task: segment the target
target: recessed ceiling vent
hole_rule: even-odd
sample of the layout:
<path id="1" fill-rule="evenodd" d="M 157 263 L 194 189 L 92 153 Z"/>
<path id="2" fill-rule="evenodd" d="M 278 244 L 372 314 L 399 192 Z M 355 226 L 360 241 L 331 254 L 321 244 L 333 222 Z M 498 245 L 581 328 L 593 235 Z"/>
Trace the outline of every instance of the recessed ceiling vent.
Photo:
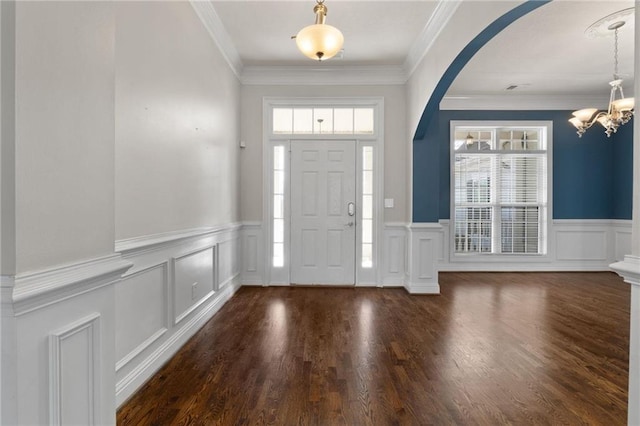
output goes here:
<path id="1" fill-rule="evenodd" d="M 504 89 L 508 91 L 516 89 L 519 86 L 517 85 L 510 85 Z"/>

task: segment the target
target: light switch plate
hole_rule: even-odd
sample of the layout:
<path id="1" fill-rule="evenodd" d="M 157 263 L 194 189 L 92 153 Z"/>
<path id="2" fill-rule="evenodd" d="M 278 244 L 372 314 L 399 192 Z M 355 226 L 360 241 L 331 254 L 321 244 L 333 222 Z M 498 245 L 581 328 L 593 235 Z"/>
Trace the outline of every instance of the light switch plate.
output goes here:
<path id="1" fill-rule="evenodd" d="M 384 201 L 384 207 L 387 208 L 393 208 L 394 206 L 394 199 L 392 198 L 385 198 Z"/>

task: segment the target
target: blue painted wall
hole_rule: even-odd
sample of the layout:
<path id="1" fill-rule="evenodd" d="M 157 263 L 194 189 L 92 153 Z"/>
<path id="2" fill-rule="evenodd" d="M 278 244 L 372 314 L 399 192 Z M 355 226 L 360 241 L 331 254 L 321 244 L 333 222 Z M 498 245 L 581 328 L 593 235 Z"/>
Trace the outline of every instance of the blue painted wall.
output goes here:
<path id="1" fill-rule="evenodd" d="M 424 138 L 413 142 L 413 222 L 436 222 L 440 219 L 450 219 L 450 132 L 449 121 L 454 120 L 546 120 L 553 121 L 553 219 L 631 219 L 632 187 L 632 133 L 633 122 L 626 125 L 609 139 L 597 123 L 581 139 L 577 137 L 574 127 L 566 120 L 571 116 L 571 111 L 438 111 L 425 128 Z"/>

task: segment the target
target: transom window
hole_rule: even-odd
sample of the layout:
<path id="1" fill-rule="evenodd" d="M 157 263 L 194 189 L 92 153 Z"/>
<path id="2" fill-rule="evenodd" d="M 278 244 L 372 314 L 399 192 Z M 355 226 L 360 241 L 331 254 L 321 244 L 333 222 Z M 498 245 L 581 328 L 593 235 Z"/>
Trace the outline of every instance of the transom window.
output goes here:
<path id="1" fill-rule="evenodd" d="M 548 142 L 546 126 L 486 126 L 452 126 L 452 147 L 453 253 L 458 254 L 518 254 L 537 255 L 546 253 L 546 232 L 548 193 L 548 159 L 547 152 Z"/>
<path id="2" fill-rule="evenodd" d="M 317 108 L 305 107 L 297 107 L 291 108 L 275 107 L 273 111 L 273 133 L 281 135 L 355 135 L 359 134 L 370 135 L 374 133 L 374 109 L 370 107 L 321 107 Z"/>

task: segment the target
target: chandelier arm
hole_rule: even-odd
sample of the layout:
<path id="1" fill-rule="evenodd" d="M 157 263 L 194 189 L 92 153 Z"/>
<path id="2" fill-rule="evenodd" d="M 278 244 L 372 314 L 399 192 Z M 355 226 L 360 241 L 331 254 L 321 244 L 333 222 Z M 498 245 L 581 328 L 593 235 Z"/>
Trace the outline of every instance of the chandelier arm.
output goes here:
<path id="1" fill-rule="evenodd" d="M 594 123 L 598 121 L 599 118 L 604 116 L 605 117 L 609 115 L 609 114 L 603 111 L 601 111 L 594 115 L 591 120 L 587 123 L 585 123 L 585 130 L 591 127 Z"/>

